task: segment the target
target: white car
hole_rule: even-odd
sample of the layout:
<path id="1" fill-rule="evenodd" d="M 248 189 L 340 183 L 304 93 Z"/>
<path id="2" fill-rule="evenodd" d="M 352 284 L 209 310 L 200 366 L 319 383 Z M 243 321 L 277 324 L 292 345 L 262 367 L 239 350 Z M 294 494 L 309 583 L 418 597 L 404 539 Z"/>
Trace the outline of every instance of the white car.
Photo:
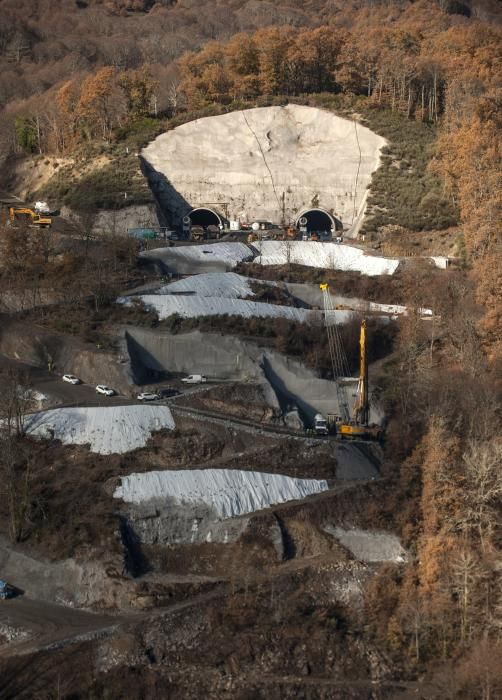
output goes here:
<path id="1" fill-rule="evenodd" d="M 140 401 L 152 401 L 160 399 L 159 395 L 153 392 L 144 392 L 139 394 L 138 393 L 137 399 Z"/>
<path id="2" fill-rule="evenodd" d="M 62 376 L 62 380 L 73 385 L 81 384 L 81 380 L 77 377 L 71 374 L 66 374 Z"/>
<path id="3" fill-rule="evenodd" d="M 95 389 L 96 393 L 108 396 L 114 396 L 116 392 L 111 388 L 105 385 L 97 385 Z"/>
<path id="4" fill-rule="evenodd" d="M 207 378 L 203 375 L 197 374 L 193 374 L 181 379 L 182 382 L 186 384 L 194 384 L 205 383 L 207 382 Z"/>

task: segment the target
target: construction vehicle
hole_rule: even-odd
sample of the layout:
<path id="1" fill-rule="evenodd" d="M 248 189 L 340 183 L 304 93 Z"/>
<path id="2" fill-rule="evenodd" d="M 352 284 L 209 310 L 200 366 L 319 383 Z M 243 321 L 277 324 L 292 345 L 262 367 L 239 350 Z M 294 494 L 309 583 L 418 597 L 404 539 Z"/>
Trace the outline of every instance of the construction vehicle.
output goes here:
<path id="1" fill-rule="evenodd" d="M 296 240 L 298 233 L 297 229 L 296 228 L 292 226 L 288 226 L 288 227 L 284 229 L 283 238 L 283 240 Z"/>
<path id="2" fill-rule="evenodd" d="M 52 220 L 50 217 L 41 215 L 29 207 L 9 207 L 9 217 L 12 223 L 19 221 L 27 222 L 31 226 L 46 228 L 52 226 Z"/>
<path id="3" fill-rule="evenodd" d="M 191 239 L 195 241 L 201 241 L 205 239 L 206 237 L 206 233 L 203 227 L 201 226 L 192 226 L 191 229 Z"/>
<path id="4" fill-rule="evenodd" d="M 352 413 L 352 420 L 347 422 L 343 422 L 338 425 L 338 433 L 343 438 L 356 439 L 354 438 L 380 440 L 382 435 L 381 427 L 376 424 L 369 424 L 369 404 L 368 381 L 367 345 L 366 336 L 366 322 L 364 319 L 361 324 L 360 335 L 360 362 L 358 386 Z"/>
<path id="5" fill-rule="evenodd" d="M 348 364 L 337 325 L 329 315 L 334 313 L 334 308 L 328 284 L 321 284 L 320 288 L 323 293 L 324 316 L 327 333 L 334 380 L 336 384 L 340 416 L 330 415 L 327 422 L 328 429 L 336 427 L 337 434 L 343 439 L 362 439 L 379 440 L 382 436 L 382 431 L 379 425 L 369 423 L 369 393 L 366 324 L 366 319 L 361 322 L 359 344 L 360 348 L 359 365 L 359 376 L 355 402 L 350 412 L 348 408 L 345 389 L 342 385 L 342 377 L 348 377 Z"/>
<path id="6" fill-rule="evenodd" d="M 6 600 L 6 599 L 14 597 L 15 593 L 13 588 L 7 584 L 7 582 L 3 580 L 0 580 L 0 600 Z"/>
<path id="7" fill-rule="evenodd" d="M 195 241 L 218 239 L 220 238 L 220 234 L 221 232 L 218 226 L 210 224 L 205 229 L 203 226 L 197 225 L 191 227 L 191 239 Z"/>
<path id="8" fill-rule="evenodd" d="M 329 435 L 329 430 L 328 423 L 326 419 L 322 414 L 319 413 L 314 416 L 314 430 L 317 435 Z"/>

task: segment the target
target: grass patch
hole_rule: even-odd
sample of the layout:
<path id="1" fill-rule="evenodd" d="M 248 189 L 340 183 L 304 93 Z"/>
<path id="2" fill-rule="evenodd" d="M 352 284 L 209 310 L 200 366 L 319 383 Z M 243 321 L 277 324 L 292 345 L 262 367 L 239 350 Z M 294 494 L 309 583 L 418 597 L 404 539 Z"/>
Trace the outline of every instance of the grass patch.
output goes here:
<path id="1" fill-rule="evenodd" d="M 435 145 L 438 135 L 438 125 L 406 118 L 405 116 L 387 109 L 383 109 L 366 98 L 360 96 L 322 94 L 293 98 L 292 102 L 325 108 L 346 117 L 353 117 L 356 113 L 360 122 L 389 141 L 382 151 L 381 167 L 373 174 L 366 216 L 361 233 L 372 236 L 381 227 L 391 224 L 398 225 L 413 231 L 441 230 L 457 225 L 459 221 L 459 211 L 452 201 L 445 197 L 441 180 L 428 171 L 428 165 L 435 154 Z"/>

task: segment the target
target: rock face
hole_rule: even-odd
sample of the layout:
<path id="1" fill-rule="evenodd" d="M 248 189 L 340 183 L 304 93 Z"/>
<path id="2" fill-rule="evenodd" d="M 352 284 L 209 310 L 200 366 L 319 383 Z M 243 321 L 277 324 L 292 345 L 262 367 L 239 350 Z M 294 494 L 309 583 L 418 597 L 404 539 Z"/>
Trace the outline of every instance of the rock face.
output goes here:
<path id="1" fill-rule="evenodd" d="M 282 220 L 295 220 L 306 210 L 317 208 L 324 209 L 347 228 L 359 220 L 364 210 L 371 175 L 379 165 L 380 151 L 386 140 L 353 121 L 341 118 L 321 109 L 296 105 L 282 107 L 257 108 L 193 121 L 160 136 L 142 151 L 144 169 L 163 212 L 171 225 L 180 225 L 182 218 L 194 208 L 204 206 L 215 209 L 226 218 L 247 221 L 262 219 L 278 222 Z"/>
<path id="2" fill-rule="evenodd" d="M 126 235 L 128 229 L 137 228 L 150 228 L 157 229 L 159 226 L 159 220 L 155 204 L 139 204 L 125 207 L 116 210 L 104 209 L 100 210 L 92 223 L 91 230 L 93 234 L 104 235 Z M 64 206 L 61 209 L 61 216 L 70 221 L 77 222 L 81 219 L 76 212 L 68 207 Z"/>

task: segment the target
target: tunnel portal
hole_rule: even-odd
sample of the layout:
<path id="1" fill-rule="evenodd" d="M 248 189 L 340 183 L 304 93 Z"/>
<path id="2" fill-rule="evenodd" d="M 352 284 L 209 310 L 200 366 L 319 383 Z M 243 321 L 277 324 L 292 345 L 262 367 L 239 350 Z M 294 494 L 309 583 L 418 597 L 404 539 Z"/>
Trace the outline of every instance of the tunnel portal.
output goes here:
<path id="1" fill-rule="evenodd" d="M 307 220 L 306 227 L 309 233 L 313 232 L 332 231 L 343 229 L 340 221 L 323 209 L 316 208 L 303 211 L 296 219 L 296 225 L 300 226 L 300 219 L 304 218 Z"/>
<path id="2" fill-rule="evenodd" d="M 223 226 L 223 219 L 218 213 L 211 209 L 206 207 L 200 207 L 192 210 L 189 215 L 192 226 L 200 226 L 206 229 L 209 225 L 218 226 Z"/>

